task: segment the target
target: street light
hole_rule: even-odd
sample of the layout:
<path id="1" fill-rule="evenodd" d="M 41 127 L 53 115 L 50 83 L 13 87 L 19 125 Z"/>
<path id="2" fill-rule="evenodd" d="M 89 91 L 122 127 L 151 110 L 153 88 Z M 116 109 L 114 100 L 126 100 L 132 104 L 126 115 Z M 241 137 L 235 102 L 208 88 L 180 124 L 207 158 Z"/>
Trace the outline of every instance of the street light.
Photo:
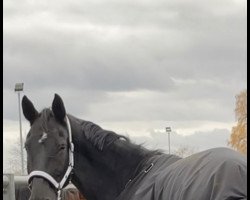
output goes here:
<path id="1" fill-rule="evenodd" d="M 168 141 L 169 151 L 169 155 L 170 153 L 170 137 L 171 127 L 166 127 L 166 131 L 168 134 Z"/>
<path id="2" fill-rule="evenodd" d="M 19 113 L 19 117 L 20 133 L 20 141 L 21 147 L 20 145 L 21 151 L 21 160 L 22 172 L 22 176 L 24 173 L 24 165 L 23 150 L 22 131 L 21 115 L 20 97 L 20 92 L 23 91 L 23 85 L 25 84 L 21 83 L 16 83 L 15 86 L 15 92 L 19 93 L 18 94 L 18 101 Z"/>

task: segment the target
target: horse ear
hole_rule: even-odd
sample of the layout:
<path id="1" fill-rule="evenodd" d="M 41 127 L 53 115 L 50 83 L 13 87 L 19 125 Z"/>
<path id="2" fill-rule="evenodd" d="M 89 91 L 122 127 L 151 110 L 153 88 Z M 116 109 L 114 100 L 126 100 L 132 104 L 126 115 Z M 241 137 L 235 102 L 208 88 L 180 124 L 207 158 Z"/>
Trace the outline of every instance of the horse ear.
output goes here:
<path id="1" fill-rule="evenodd" d="M 64 104 L 61 98 L 58 94 L 55 94 L 54 99 L 52 105 L 52 110 L 55 116 L 55 118 L 61 122 L 63 122 L 66 114 L 66 110 L 65 109 Z"/>
<path id="2" fill-rule="evenodd" d="M 24 95 L 24 97 L 22 99 L 22 105 L 23 113 L 25 117 L 30 123 L 31 126 L 35 120 L 38 116 L 38 112 L 35 108 L 32 102 Z"/>

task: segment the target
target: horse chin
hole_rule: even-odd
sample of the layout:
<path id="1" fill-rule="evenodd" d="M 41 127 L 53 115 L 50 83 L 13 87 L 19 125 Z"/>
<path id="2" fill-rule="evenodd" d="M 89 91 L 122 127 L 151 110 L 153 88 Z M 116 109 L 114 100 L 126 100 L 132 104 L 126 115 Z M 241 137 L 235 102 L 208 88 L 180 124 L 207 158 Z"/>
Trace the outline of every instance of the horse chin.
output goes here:
<path id="1" fill-rule="evenodd" d="M 57 195 L 55 189 L 53 189 L 49 183 L 45 179 L 41 178 L 36 178 L 35 176 L 32 181 L 32 186 L 31 195 L 29 200 L 55 200 L 57 199 Z"/>

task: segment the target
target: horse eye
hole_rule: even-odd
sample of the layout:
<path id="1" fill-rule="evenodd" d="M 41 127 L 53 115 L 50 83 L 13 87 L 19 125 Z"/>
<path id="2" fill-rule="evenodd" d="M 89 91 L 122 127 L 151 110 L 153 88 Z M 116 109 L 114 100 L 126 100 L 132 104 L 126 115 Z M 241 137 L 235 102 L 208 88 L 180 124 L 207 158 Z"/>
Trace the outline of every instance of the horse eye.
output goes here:
<path id="1" fill-rule="evenodd" d="M 60 145 L 60 150 L 62 150 L 66 149 L 66 145 Z"/>

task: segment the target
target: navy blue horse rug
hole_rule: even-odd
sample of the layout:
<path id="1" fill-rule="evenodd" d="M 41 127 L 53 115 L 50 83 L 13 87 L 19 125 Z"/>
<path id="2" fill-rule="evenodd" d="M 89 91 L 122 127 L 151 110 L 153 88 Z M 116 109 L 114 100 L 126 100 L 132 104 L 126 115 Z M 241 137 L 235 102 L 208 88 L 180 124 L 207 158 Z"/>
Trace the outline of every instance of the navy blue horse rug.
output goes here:
<path id="1" fill-rule="evenodd" d="M 126 186 L 125 190 L 120 194 L 117 200 L 242 200 L 247 199 L 247 159 L 237 152 L 227 148 L 214 148 L 193 155 L 183 159 L 181 159 L 173 155 L 156 155 L 148 161 L 148 167 Z"/>

